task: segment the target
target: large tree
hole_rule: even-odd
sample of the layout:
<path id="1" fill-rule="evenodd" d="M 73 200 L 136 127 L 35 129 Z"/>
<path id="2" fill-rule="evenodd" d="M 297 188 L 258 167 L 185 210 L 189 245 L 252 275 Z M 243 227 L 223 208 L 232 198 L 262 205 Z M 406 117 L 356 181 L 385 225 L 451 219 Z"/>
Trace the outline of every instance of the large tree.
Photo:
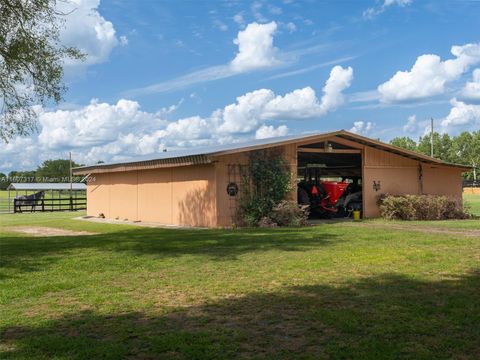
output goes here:
<path id="1" fill-rule="evenodd" d="M 396 137 L 390 141 L 390 144 L 412 151 L 417 151 L 417 143 L 412 139 L 408 137 Z"/>
<path id="2" fill-rule="evenodd" d="M 453 151 L 453 141 L 451 137 L 447 134 L 440 134 L 434 131 L 433 136 L 433 156 L 438 159 L 449 162 L 454 162 L 457 160 L 455 155 Z M 430 135 L 426 135 L 421 137 L 418 143 L 418 151 L 426 155 L 431 155 L 431 139 Z"/>
<path id="3" fill-rule="evenodd" d="M 63 65 L 66 59 L 80 59 L 85 57 L 77 48 L 62 45 L 59 40 L 59 34 L 64 22 L 63 14 L 56 10 L 56 0 L 0 0 L 0 140 L 6 141 L 16 135 L 25 135 L 34 131 L 36 122 L 36 115 L 32 106 L 38 104 L 44 105 L 50 102 L 57 103 L 61 101 L 66 88 L 62 82 L 63 72 Z"/>
<path id="4" fill-rule="evenodd" d="M 474 180 L 479 179 L 480 157 L 480 131 L 464 132 L 457 136 L 451 137 L 447 134 L 433 133 L 434 153 L 434 157 L 447 162 L 467 165 L 472 167 L 472 171 L 464 173 L 464 178 Z M 410 138 L 406 137 L 398 137 L 391 140 L 391 144 L 427 155 L 431 154 L 430 134 L 419 138 L 418 144 Z"/>
<path id="5" fill-rule="evenodd" d="M 70 167 L 70 161 L 67 159 L 59 159 L 55 160 L 48 160 L 44 161 L 40 167 L 36 170 L 36 176 L 39 181 L 46 182 L 64 182 L 68 181 L 69 177 Z M 72 162 L 72 167 L 76 167 L 81 165 Z"/>
<path id="6" fill-rule="evenodd" d="M 455 138 L 452 151 L 456 154 L 458 158 L 458 162 L 471 166 L 472 166 L 472 172 L 467 174 L 466 178 L 476 181 L 479 177 L 478 170 L 480 167 L 480 131 L 476 131 L 474 132 L 463 132 Z"/>
<path id="7" fill-rule="evenodd" d="M 0 172 L 0 190 L 5 190 L 8 186 L 9 185 L 8 178 L 6 174 Z"/>

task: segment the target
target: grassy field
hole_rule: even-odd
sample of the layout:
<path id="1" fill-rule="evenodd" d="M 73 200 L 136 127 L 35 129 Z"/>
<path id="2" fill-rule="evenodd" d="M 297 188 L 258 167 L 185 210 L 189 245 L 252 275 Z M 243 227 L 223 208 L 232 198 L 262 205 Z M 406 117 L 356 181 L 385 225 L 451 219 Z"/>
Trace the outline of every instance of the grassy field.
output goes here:
<path id="1" fill-rule="evenodd" d="M 107 359 L 131 358 L 202 359 L 260 358 L 281 359 L 352 358 L 477 359 L 480 352 L 480 221 L 476 220 L 419 224 L 377 221 L 328 224 L 301 229 L 213 230 L 175 230 L 92 223 L 71 219 L 79 213 L 0 215 L 0 252 L 2 265 L 0 275 L 0 358 L 5 359 Z M 90 235 L 32 237 L 16 232 L 19 226 L 60 228 L 95 233 Z"/>
<path id="2" fill-rule="evenodd" d="M 465 205 L 469 208 L 470 212 L 475 215 L 480 216 L 480 195 L 478 194 L 464 194 L 463 196 Z"/>

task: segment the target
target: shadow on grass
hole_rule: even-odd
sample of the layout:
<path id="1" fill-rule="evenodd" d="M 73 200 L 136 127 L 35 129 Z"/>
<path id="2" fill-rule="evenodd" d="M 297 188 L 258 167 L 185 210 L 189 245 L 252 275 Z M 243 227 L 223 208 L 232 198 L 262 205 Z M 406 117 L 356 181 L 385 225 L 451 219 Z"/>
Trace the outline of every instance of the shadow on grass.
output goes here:
<path id="1" fill-rule="evenodd" d="M 476 273 L 464 277 L 436 282 L 426 282 L 389 274 L 336 287 L 319 285 L 287 288 L 275 293 L 256 293 L 237 298 L 224 299 L 214 303 L 177 309 L 158 309 L 158 314 L 135 312 L 104 315 L 89 310 L 58 319 L 46 320 L 38 326 L 22 326 L 3 328 L 0 333 L 3 343 L 2 359 L 23 358 L 113 359 L 126 358 L 152 359 L 161 358 L 199 359 L 210 358 L 333 358 L 416 358 L 478 358 L 480 345 L 480 275 Z"/>
<path id="2" fill-rule="evenodd" d="M 4 237 L 0 244 L 0 265 L 5 268 L 12 268 L 27 272 L 34 271 L 61 259 L 61 255 L 80 249 L 97 249 L 101 251 L 128 252 L 138 255 L 145 255 L 161 257 L 173 257 L 185 255 L 195 255 L 204 256 L 214 260 L 232 260 L 245 253 L 270 251 L 274 249 L 286 251 L 303 251 L 340 241 L 332 234 L 326 235 L 311 231 L 307 228 L 301 229 L 263 229 L 233 231 L 225 230 L 180 230 L 140 228 L 139 229 L 85 236 L 51 237 Z"/>

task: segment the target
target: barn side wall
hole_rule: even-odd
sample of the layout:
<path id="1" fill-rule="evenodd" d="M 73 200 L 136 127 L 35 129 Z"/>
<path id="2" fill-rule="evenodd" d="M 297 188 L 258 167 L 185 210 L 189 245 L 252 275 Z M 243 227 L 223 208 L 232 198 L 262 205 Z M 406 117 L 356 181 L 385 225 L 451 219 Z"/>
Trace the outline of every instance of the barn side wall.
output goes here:
<path id="1" fill-rule="evenodd" d="M 457 199 L 460 203 L 462 200 L 462 170 L 457 168 L 443 166 L 423 165 L 423 188 L 425 194 L 440 195 L 448 196 Z"/>
<path id="2" fill-rule="evenodd" d="M 364 217 L 379 217 L 379 212 L 377 204 L 377 200 L 380 195 L 385 193 L 398 195 L 409 194 L 420 194 L 420 190 L 418 162 L 414 160 L 373 148 L 366 146 L 364 152 L 363 165 L 364 163 L 363 177 Z M 374 188 L 374 184 L 377 184 L 377 189 Z"/>
<path id="3" fill-rule="evenodd" d="M 461 169 L 444 166 L 435 166 L 427 164 L 401 156 L 366 146 L 364 150 L 364 177 L 363 181 L 364 187 L 364 217 L 376 217 L 380 216 L 378 207 L 376 203 L 379 195 L 384 194 L 402 195 L 409 194 L 417 195 L 421 194 L 442 195 L 448 196 L 457 199 L 460 203 L 462 200 L 462 190 Z M 378 191 L 373 187 L 376 183 Z"/>
<path id="4" fill-rule="evenodd" d="M 97 174 L 94 175 L 95 180 L 88 184 L 87 191 L 87 215 L 92 216 L 98 216 L 102 212 L 106 218 L 150 222 L 154 222 L 167 225 L 194 226 L 216 226 L 216 219 L 215 174 L 213 165 L 199 165 L 195 166 Z"/>

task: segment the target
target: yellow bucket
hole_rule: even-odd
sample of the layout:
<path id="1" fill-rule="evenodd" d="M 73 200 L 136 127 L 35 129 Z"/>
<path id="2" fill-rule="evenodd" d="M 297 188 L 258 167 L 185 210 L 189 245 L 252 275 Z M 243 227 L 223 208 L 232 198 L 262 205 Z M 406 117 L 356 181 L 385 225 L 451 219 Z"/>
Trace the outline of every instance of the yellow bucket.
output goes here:
<path id="1" fill-rule="evenodd" d="M 355 221 L 359 221 L 360 220 L 360 216 L 361 212 L 360 210 L 354 210 L 353 213 L 353 218 Z"/>

